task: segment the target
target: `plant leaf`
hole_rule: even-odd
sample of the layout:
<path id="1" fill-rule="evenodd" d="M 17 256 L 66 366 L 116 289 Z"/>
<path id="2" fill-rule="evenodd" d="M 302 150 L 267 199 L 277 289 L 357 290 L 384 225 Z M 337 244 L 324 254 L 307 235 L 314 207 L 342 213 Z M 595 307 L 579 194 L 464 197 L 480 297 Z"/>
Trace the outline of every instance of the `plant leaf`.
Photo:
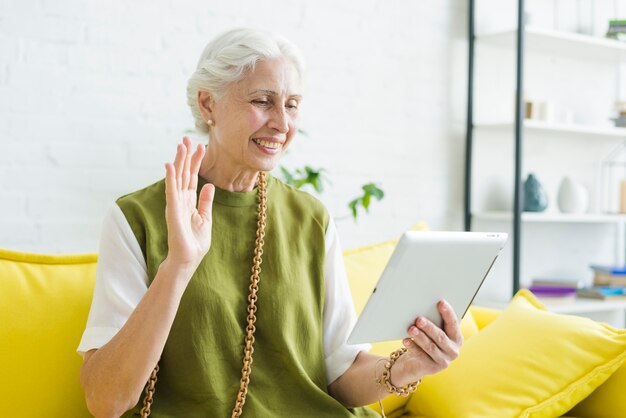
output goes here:
<path id="1" fill-rule="evenodd" d="M 323 186 L 321 181 L 321 177 L 318 175 L 311 180 L 311 183 L 314 188 L 318 193 L 322 193 L 323 191 Z"/>
<path id="2" fill-rule="evenodd" d="M 359 198 L 357 198 L 348 203 L 348 207 L 351 209 L 352 215 L 355 221 L 357 218 L 357 206 L 359 202 Z"/>
<path id="3" fill-rule="evenodd" d="M 384 192 L 374 183 L 369 183 L 367 184 L 362 186 L 362 188 L 366 194 L 374 196 L 376 199 L 380 201 L 384 196 Z"/>
<path id="4" fill-rule="evenodd" d="M 371 199 L 371 194 L 367 194 L 367 193 L 361 198 L 361 202 L 366 211 L 369 211 L 369 207 Z"/>

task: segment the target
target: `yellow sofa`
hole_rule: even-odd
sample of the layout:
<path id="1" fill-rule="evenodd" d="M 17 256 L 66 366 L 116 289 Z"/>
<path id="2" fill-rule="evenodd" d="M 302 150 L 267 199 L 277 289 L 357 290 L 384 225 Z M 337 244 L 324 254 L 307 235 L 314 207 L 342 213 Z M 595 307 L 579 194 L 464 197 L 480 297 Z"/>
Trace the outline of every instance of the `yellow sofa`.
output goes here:
<path id="1" fill-rule="evenodd" d="M 459 359 L 445 372 L 426 378 L 416 393 L 407 398 L 391 397 L 384 401 L 387 417 L 547 417 L 564 415 L 572 406 L 577 405 L 567 416 L 626 418 L 626 366 L 622 366 L 626 352 L 626 332 L 590 322 L 568 324 L 570 318 L 545 312 L 532 296 L 523 293 L 510 304 L 516 311 L 508 308 L 503 312 L 474 307 L 465 317 L 462 327 L 466 340 Z M 81 359 L 75 352 L 85 324 L 91 300 L 97 258 L 95 254 L 54 256 L 22 253 L 0 249 L 0 377 L 0 416 L 15 418 L 89 417 L 78 380 Z M 356 308 L 361 309 L 393 249 L 395 242 L 388 242 L 345 252 L 345 260 Z M 512 337 L 506 333 L 520 329 L 513 323 L 521 317 L 538 317 L 536 324 L 558 321 L 560 329 L 584 329 L 562 336 L 549 328 L 539 329 L 540 339 L 532 340 L 533 329 L 526 330 L 521 345 L 525 341 L 543 357 L 526 352 L 515 357 L 515 348 L 505 346 Z M 373 351 L 385 355 L 399 346 L 395 343 L 375 344 Z M 558 387 L 542 388 L 545 379 Z M 593 339 L 587 349 L 579 349 Z M 559 346 L 559 340 L 565 340 L 566 346 Z M 565 374 L 564 369 L 576 369 Z"/>

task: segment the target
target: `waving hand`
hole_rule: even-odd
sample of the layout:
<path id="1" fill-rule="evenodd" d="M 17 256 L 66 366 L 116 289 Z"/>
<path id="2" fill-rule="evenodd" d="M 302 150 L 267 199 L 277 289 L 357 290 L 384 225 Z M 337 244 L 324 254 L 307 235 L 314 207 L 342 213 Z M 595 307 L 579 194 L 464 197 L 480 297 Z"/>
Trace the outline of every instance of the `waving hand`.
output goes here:
<path id="1" fill-rule="evenodd" d="M 192 152 L 191 140 L 184 136 L 183 143 L 178 145 L 174 163 L 166 163 L 166 216 L 168 235 L 168 258 L 173 262 L 181 265 L 190 266 L 195 269 L 209 250 L 211 243 L 212 219 L 212 206 L 215 189 L 212 184 L 204 185 L 197 199 L 198 172 L 205 153 L 205 147 L 198 145 L 195 152 Z"/>

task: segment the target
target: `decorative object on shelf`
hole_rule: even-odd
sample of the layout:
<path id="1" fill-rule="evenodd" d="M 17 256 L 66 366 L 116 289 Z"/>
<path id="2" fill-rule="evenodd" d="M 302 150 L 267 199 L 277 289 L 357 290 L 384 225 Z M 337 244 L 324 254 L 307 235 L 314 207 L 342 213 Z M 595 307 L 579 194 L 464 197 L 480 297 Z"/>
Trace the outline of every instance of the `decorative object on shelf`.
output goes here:
<path id="1" fill-rule="evenodd" d="M 555 106 L 554 102 L 550 101 L 546 101 L 542 103 L 540 115 L 541 120 L 547 122 L 547 123 L 551 123 L 555 122 Z"/>
<path id="2" fill-rule="evenodd" d="M 613 120 L 616 127 L 626 127 L 626 101 L 616 101 L 614 105 L 615 117 L 610 119 Z"/>
<path id="3" fill-rule="evenodd" d="M 534 174 L 530 173 L 524 183 L 524 199 L 523 210 L 529 212 L 542 212 L 548 207 L 548 200 L 547 195 L 543 187 Z"/>
<path id="4" fill-rule="evenodd" d="M 602 187 L 601 194 L 601 208 L 604 213 L 626 213 L 626 141 L 612 150 L 602 162 L 601 169 L 601 183 Z"/>
<path id="5" fill-rule="evenodd" d="M 577 213 L 577 214 L 586 212 L 588 207 L 588 191 L 584 186 L 574 181 L 569 177 L 564 177 L 561 182 L 558 190 L 557 201 L 559 209 L 562 213 Z"/>
<path id="6" fill-rule="evenodd" d="M 554 102 L 550 101 L 541 101 L 525 100 L 524 104 L 525 108 L 525 117 L 526 119 L 543 121 L 549 123 L 555 122 L 556 118 L 555 106 Z"/>

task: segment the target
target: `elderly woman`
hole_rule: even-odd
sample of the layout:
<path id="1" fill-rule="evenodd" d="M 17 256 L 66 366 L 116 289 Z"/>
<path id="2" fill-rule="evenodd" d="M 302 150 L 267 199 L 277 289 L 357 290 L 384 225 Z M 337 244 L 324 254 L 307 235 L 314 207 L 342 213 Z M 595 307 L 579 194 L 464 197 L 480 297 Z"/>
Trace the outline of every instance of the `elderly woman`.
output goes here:
<path id="1" fill-rule="evenodd" d="M 188 101 L 198 128 L 209 135 L 208 145 L 194 148 L 187 137 L 178 146 L 174 162 L 165 165 L 166 179 L 118 199 L 106 216 L 103 227 L 95 291 L 87 326 L 78 350 L 85 357 L 80 376 L 89 409 L 96 417 L 140 416 L 168 417 L 245 416 L 258 417 L 329 417 L 376 416 L 375 411 L 362 407 L 390 394 L 414 391 L 421 377 L 444 369 L 457 355 L 462 339 L 454 311 L 443 300 L 438 307 L 444 320 L 443 330 L 421 317 L 407 331 L 404 347 L 391 355 L 391 367 L 384 367 L 383 357 L 368 354 L 368 345 L 353 346 L 345 342 L 356 321 L 335 226 L 324 205 L 308 194 L 291 188 L 269 174 L 277 165 L 296 134 L 304 65 L 297 49 L 287 41 L 267 32 L 246 29 L 227 32 L 207 45 L 188 84 Z"/>

